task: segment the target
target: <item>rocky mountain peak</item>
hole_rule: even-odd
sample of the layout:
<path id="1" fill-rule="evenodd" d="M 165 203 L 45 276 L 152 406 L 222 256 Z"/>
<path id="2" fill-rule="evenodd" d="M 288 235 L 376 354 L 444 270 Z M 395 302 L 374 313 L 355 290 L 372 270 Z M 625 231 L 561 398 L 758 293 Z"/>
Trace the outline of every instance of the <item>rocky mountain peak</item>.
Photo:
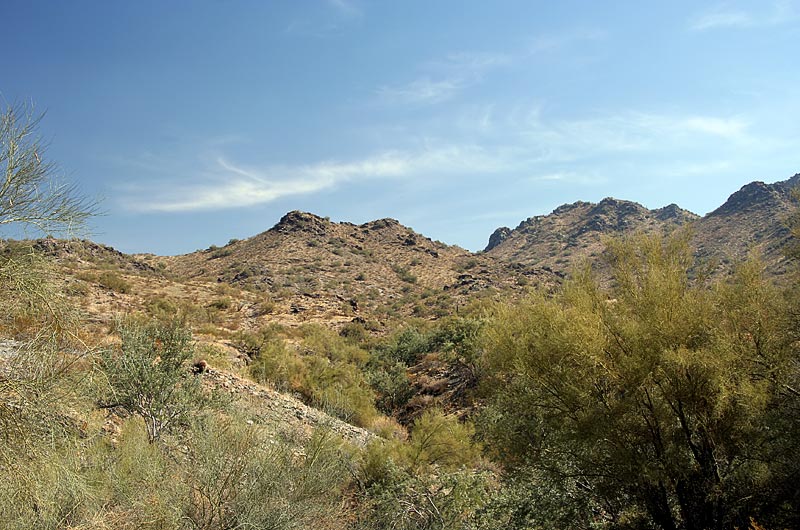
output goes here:
<path id="1" fill-rule="evenodd" d="M 488 244 L 484 250 L 484 252 L 487 252 L 494 248 L 503 242 L 507 238 L 508 238 L 512 231 L 509 227 L 500 227 L 493 232 L 489 238 Z"/>
<path id="2" fill-rule="evenodd" d="M 661 221 L 686 221 L 695 220 L 700 218 L 697 214 L 681 208 L 677 204 L 673 203 L 661 208 L 653 210 L 656 218 Z"/>
<path id="3" fill-rule="evenodd" d="M 562 205 L 556 208 L 550 215 L 560 215 L 565 214 L 571 211 L 585 207 L 593 206 L 593 203 L 582 201 L 575 201 L 577 202 Z"/>
<path id="4" fill-rule="evenodd" d="M 725 203 L 707 216 L 711 217 L 728 215 L 753 209 L 766 207 L 771 204 L 777 204 L 781 202 L 781 194 L 778 187 L 774 185 L 770 185 L 760 181 L 756 181 L 745 185 L 738 191 L 731 195 Z"/>
<path id="5" fill-rule="evenodd" d="M 272 230 L 282 233 L 305 232 L 320 235 L 324 235 L 332 223 L 329 220 L 310 213 L 295 210 L 288 213 L 282 217 Z"/>
<path id="6" fill-rule="evenodd" d="M 636 215 L 640 215 L 648 210 L 636 202 L 615 199 L 611 197 L 607 197 L 602 200 L 590 210 L 590 215 L 612 215 L 617 216 Z"/>

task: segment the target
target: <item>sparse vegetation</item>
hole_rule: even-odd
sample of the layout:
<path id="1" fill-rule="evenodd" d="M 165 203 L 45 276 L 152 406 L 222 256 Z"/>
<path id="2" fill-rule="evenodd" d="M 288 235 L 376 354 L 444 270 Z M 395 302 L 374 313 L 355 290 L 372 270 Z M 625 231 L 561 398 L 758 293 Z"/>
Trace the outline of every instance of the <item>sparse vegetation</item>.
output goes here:
<path id="1" fill-rule="evenodd" d="M 1 333 L 0 364 L 0 516 L 3 528 L 153 528 L 487 529 L 502 528 L 628 529 L 793 528 L 800 526 L 797 491 L 800 444 L 800 316 L 796 277 L 775 286 L 758 261 L 719 260 L 736 273 L 715 278 L 711 267 L 698 267 L 686 233 L 606 241 L 605 262 L 592 262 L 599 274 L 579 268 L 560 287 L 541 271 L 434 243 L 388 219 L 357 226 L 294 212 L 281 221 L 289 224 L 239 245 L 235 239 L 190 256 L 134 259 L 90 242 L 3 242 L 0 254 Z M 87 204 L 59 186 L 51 197 L 44 193 L 53 168 L 39 161 L 41 148 L 29 138 L 37 122 L 6 112 L 0 163 L 11 183 L 0 192 L 0 225 L 18 223 L 61 230 L 85 218 Z M 543 241 L 548 263 L 569 265 L 601 251 L 595 240 L 571 240 L 566 231 Z M 601 212 L 591 226 L 611 227 L 611 215 Z M 16 181 L 29 183 L 40 195 L 11 189 Z M 787 224 L 797 237 L 797 214 Z M 87 320 L 72 305 L 79 300 Z"/>

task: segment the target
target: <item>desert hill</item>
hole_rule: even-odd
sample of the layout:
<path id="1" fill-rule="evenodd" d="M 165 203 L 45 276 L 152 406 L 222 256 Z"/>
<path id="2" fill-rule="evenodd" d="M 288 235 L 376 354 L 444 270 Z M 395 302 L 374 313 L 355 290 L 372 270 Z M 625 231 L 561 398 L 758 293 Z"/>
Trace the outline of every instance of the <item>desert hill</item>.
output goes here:
<path id="1" fill-rule="evenodd" d="M 786 271 L 786 262 L 782 251 L 790 235 L 785 221 L 794 207 L 792 191 L 800 182 L 800 173 L 785 181 L 769 184 L 754 182 L 744 186 L 717 209 L 702 217 L 672 204 L 652 211 L 635 202 L 606 198 L 599 203 L 577 202 L 561 206 L 548 215 L 536 216 L 523 221 L 514 229 L 503 227 L 497 229 L 490 237 L 484 254 L 504 261 L 551 268 L 561 273 L 568 273 L 573 266 L 585 259 L 593 261 L 601 255 L 604 237 L 631 235 L 635 233 L 666 233 L 682 226 L 690 226 L 699 260 L 716 264 L 719 272 L 727 271 L 731 264 L 746 258 L 750 252 L 755 252 L 762 257 L 770 273 L 779 275 Z"/>
<path id="2" fill-rule="evenodd" d="M 800 173 L 787 180 L 770 184 L 758 181 L 747 184 L 730 196 L 724 204 L 701 219 L 696 223 L 694 243 L 697 249 L 697 254 L 701 259 L 718 261 L 722 270 L 731 263 L 745 259 L 750 252 L 754 252 L 762 258 L 767 266 L 767 270 L 778 277 L 787 271 L 787 261 L 783 250 L 789 239 L 790 232 L 786 224 L 787 218 L 797 205 L 792 195 L 793 191 L 800 183 Z"/>
<path id="3" fill-rule="evenodd" d="M 171 274 L 185 280 L 221 283 L 269 294 L 276 302 L 278 311 L 307 316 L 322 314 L 349 319 L 359 315 L 384 318 L 399 315 L 434 316 L 449 312 L 478 294 L 509 289 L 520 291 L 522 285 L 553 284 L 558 280 L 550 271 L 521 264 L 505 263 L 427 238 L 391 219 L 382 219 L 360 225 L 333 222 L 310 213 L 294 211 L 287 214 L 270 230 L 247 239 L 185 255 L 161 259 Z"/>

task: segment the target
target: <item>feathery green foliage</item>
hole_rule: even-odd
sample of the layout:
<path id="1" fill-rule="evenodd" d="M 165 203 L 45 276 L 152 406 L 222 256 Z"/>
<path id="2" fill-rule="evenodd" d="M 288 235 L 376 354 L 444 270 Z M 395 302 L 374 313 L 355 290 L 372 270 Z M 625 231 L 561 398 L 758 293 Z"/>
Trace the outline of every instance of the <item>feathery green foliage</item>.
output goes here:
<path id="1" fill-rule="evenodd" d="M 86 220 L 95 212 L 95 204 L 80 196 L 74 186 L 58 182 L 55 165 L 45 159 L 44 146 L 36 131 L 42 116 L 37 116 L 32 109 L 21 105 L 7 106 L 0 118 L 0 202 L 0 225 L 19 225 L 33 227 L 46 234 L 70 234 L 84 225 Z"/>
<path id="2" fill-rule="evenodd" d="M 769 411 L 786 403 L 785 380 L 796 368 L 797 350 L 787 334 L 786 308 L 780 293 L 762 278 L 758 262 L 745 263 L 728 281 L 711 286 L 689 280 L 693 257 L 684 235 L 677 234 L 667 238 L 647 237 L 610 243 L 609 248 L 615 283 L 609 291 L 603 290 L 587 270 L 579 271 L 553 299 L 538 294 L 521 304 L 501 307 L 487 333 L 486 368 L 491 377 L 492 404 L 482 421 L 489 445 L 498 448 L 495 456 L 514 466 L 530 467 L 551 482 L 560 483 L 566 493 L 561 502 L 575 504 L 578 512 L 600 518 L 613 527 L 657 527 L 667 529 L 703 529 L 746 525 L 748 515 L 755 515 L 773 485 L 770 459 L 787 449 L 777 442 Z M 584 528 L 588 520 L 572 522 L 575 528 Z"/>

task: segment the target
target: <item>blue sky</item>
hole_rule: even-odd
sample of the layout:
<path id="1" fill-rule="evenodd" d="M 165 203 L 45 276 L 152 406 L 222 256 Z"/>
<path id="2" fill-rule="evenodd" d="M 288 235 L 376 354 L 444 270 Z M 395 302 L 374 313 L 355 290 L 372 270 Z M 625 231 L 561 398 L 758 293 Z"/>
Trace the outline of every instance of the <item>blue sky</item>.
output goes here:
<path id="1" fill-rule="evenodd" d="M 708 213 L 746 182 L 783 180 L 800 171 L 800 1 L 721 2 L 471 1 L 368 1 L 364 0 L 274 1 L 76 1 L 2 0 L 0 4 L 0 97 L 6 103 L 30 101 L 47 113 L 39 129 L 50 145 L 47 156 L 88 195 L 102 197 L 105 214 L 92 221 L 93 238 L 127 252 L 183 253 L 266 231 L 287 211 L 297 209 L 356 223 L 390 216 L 434 239 L 479 251 L 497 226 L 515 226 L 526 217 L 548 213 L 563 203 L 614 196 L 656 208 L 674 202 L 699 214 Z"/>

